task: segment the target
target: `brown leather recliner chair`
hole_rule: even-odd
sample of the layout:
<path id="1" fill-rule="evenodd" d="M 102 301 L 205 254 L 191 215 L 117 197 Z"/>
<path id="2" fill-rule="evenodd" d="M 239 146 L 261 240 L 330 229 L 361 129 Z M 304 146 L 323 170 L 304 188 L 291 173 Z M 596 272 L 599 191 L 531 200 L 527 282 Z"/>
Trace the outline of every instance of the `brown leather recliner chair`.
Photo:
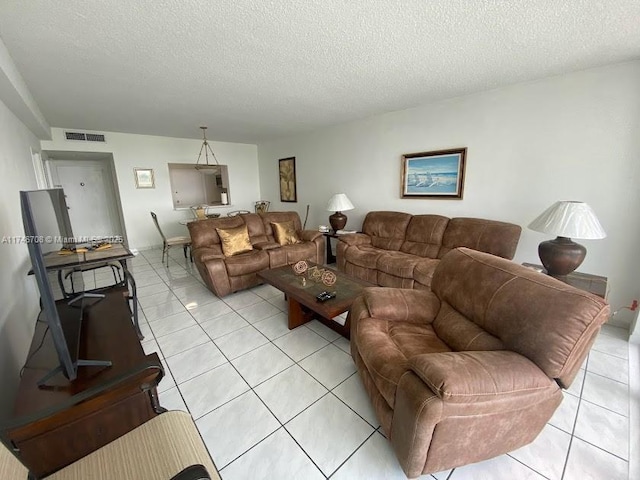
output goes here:
<path id="1" fill-rule="evenodd" d="M 355 301 L 350 312 L 351 330 L 351 352 L 380 422 L 407 476 L 414 477 L 488 459 L 516 449 L 533 441 L 548 421 L 562 400 L 562 389 L 570 386 L 609 313 L 609 306 L 602 299 L 504 259 L 465 248 L 458 248 L 446 254 L 434 272 L 431 291 L 375 287 L 368 289 Z"/>

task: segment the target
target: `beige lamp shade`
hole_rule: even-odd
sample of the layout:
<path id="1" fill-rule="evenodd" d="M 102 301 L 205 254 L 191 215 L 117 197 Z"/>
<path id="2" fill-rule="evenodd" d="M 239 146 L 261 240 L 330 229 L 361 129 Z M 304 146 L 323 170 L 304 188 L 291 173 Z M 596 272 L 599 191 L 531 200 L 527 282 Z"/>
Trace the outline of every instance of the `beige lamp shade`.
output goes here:
<path id="1" fill-rule="evenodd" d="M 347 216 L 340 212 L 353 209 L 355 207 L 344 193 L 339 193 L 332 196 L 327 205 L 327 210 L 336 212 L 328 218 L 333 230 L 336 231 L 344 229 L 347 221 Z"/>
<path id="2" fill-rule="evenodd" d="M 350 210 L 354 209 L 355 207 L 344 193 L 333 194 L 327 205 L 327 210 L 336 212 Z"/>
<path id="3" fill-rule="evenodd" d="M 589 205 L 583 202 L 575 201 L 558 201 L 547 209 L 528 225 L 531 230 L 563 237 L 581 239 L 600 239 L 606 237 L 606 233 L 600 223 L 594 212 Z"/>

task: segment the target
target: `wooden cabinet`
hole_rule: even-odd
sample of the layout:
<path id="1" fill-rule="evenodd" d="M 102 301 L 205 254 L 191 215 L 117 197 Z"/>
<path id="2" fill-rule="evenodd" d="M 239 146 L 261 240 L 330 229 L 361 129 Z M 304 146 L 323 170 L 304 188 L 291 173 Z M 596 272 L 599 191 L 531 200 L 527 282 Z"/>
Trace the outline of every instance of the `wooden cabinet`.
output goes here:
<path id="1" fill-rule="evenodd" d="M 3 422 L 0 432 L 3 441 L 29 469 L 34 477 L 41 478 L 73 462 L 121 436 L 162 412 L 158 402 L 156 387 L 163 375 L 162 365 L 156 353 L 145 355 L 133 326 L 125 298 L 121 290 L 114 290 L 101 300 L 85 310 L 82 322 L 80 348 L 80 358 L 112 361 L 111 367 L 80 367 L 76 381 L 70 382 L 60 374 L 49 380 L 43 388 L 38 388 L 36 382 L 59 363 L 45 322 L 37 323 L 31 347 L 19 388 L 12 417 Z M 60 314 L 78 315 L 77 311 L 65 310 L 75 308 L 64 305 L 60 309 Z"/>

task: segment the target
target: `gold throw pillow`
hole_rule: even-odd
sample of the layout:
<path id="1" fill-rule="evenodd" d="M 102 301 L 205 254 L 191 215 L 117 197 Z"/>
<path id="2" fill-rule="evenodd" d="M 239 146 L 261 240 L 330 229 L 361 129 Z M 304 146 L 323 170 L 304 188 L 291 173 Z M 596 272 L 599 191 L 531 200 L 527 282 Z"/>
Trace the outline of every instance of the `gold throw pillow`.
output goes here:
<path id="1" fill-rule="evenodd" d="M 253 250 L 250 240 L 247 228 L 246 226 L 240 226 L 235 228 L 225 229 L 215 228 L 220 238 L 223 254 L 228 257 Z"/>
<path id="2" fill-rule="evenodd" d="M 283 246 L 293 244 L 302 243 L 296 232 L 293 221 L 286 221 L 288 222 L 274 223 L 271 224 L 276 242 Z"/>

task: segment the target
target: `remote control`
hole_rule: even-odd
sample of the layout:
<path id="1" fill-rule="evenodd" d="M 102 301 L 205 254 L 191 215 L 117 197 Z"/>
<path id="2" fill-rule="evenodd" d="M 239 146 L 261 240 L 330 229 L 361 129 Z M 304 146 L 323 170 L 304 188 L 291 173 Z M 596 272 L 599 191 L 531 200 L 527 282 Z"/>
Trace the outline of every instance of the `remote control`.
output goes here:
<path id="1" fill-rule="evenodd" d="M 324 302 L 336 296 L 336 292 L 330 292 L 324 291 L 322 292 L 316 296 L 317 301 L 322 302 Z"/>

